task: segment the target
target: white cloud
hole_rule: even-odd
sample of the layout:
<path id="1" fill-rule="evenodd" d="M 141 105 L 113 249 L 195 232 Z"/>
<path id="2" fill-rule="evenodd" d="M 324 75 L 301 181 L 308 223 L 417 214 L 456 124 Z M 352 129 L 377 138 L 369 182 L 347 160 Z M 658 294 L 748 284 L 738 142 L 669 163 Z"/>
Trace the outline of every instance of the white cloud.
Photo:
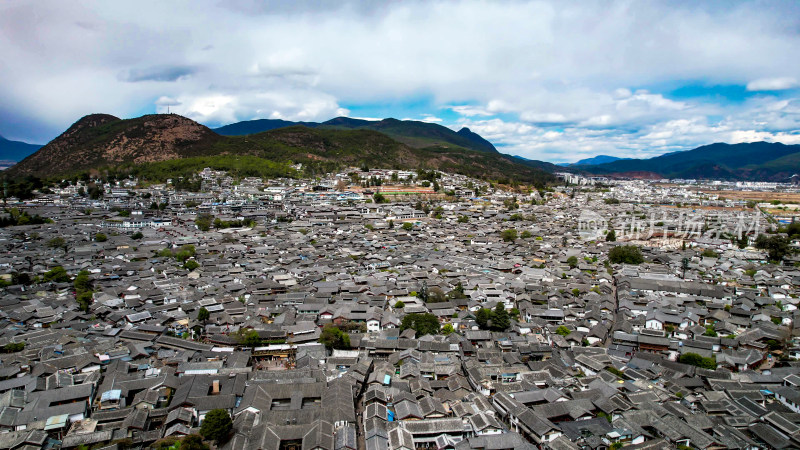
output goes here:
<path id="1" fill-rule="evenodd" d="M 495 114 L 483 108 L 469 105 L 460 105 L 458 106 L 449 106 L 448 108 L 461 115 L 469 117 L 476 116 L 491 116 Z"/>
<path id="2" fill-rule="evenodd" d="M 796 144 L 800 144 L 800 134 L 792 134 L 783 132 L 775 133 L 753 130 L 736 130 L 731 132 L 729 142 L 732 143 L 743 143 L 763 141 L 772 142 L 778 142 L 789 145 Z"/>
<path id="3" fill-rule="evenodd" d="M 796 78 L 790 77 L 781 77 L 777 78 L 762 78 L 749 82 L 746 87 L 748 91 L 775 91 L 786 90 L 800 87 Z"/>
<path id="4" fill-rule="evenodd" d="M 774 139 L 792 140 L 800 126 L 800 108 L 790 92 L 772 92 L 799 86 L 800 66 L 799 4 L 788 2 L 765 8 L 750 2 L 716 5 L 661 1 L 649 2 L 477 1 L 338 2 L 309 6 L 305 2 L 264 3 L 247 0 L 182 2 L 126 2 L 42 0 L 36 3 L 0 2 L 0 52 L 8 62 L 0 73 L 0 135 L 16 135 L 5 128 L 18 117 L 31 118 L 37 125 L 15 134 L 37 142 L 53 137 L 85 113 L 106 112 L 124 117 L 166 108 L 212 125 L 255 118 L 322 120 L 349 113 L 345 106 L 367 104 L 398 105 L 397 115 L 454 126 L 443 119 L 458 113 L 457 125 L 467 125 L 510 152 L 529 157 L 575 159 L 600 151 L 623 156 L 645 155 L 721 140 L 743 139 L 751 132 Z M 652 86 L 674 85 L 684 80 L 702 80 L 706 83 L 745 86 L 752 91 L 770 91 L 739 105 L 727 105 L 707 100 L 675 100 Z M 409 110 L 405 107 L 422 96 L 444 112 Z"/>
<path id="5" fill-rule="evenodd" d="M 176 106 L 181 104 L 178 100 L 171 97 L 165 96 L 161 96 L 154 102 L 156 106 Z"/>
<path id="6" fill-rule="evenodd" d="M 429 114 L 425 114 L 421 120 L 421 121 L 431 123 L 439 123 L 444 121 L 440 118 Z"/>

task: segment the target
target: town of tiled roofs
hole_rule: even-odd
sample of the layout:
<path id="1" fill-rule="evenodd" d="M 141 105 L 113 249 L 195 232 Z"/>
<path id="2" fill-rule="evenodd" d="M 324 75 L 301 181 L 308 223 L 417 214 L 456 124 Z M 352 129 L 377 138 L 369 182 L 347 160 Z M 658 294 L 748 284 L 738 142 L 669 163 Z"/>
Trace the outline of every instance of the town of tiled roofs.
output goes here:
<path id="1" fill-rule="evenodd" d="M 800 339 L 797 259 L 791 254 L 780 263 L 770 262 L 765 251 L 751 246 L 756 233 L 775 228 L 770 215 L 740 201 L 718 198 L 692 184 L 592 179 L 568 175 L 564 185 L 541 190 L 514 188 L 442 173 L 438 194 L 394 171 L 356 169 L 311 180 L 237 178 L 209 168 L 201 173 L 202 192 L 178 192 L 170 185 L 145 185 L 132 178 L 105 185 L 100 198 L 86 197 L 83 181 L 62 184 L 28 201 L 7 200 L 7 213 L 48 218 L 45 224 L 20 224 L 0 229 L 0 331 L 0 449 L 166 448 L 200 431 L 209 411 L 222 409 L 233 419 L 230 434 L 215 445 L 223 449 L 419 449 L 798 448 L 800 442 Z M 381 187 L 341 186 L 354 180 L 352 172 L 364 179 L 407 180 L 400 195 L 384 189 L 386 203 L 370 201 Z M 640 248 L 644 261 L 635 265 L 611 261 L 610 250 L 628 244 Z M 412 319 L 425 317 L 434 328 L 409 328 Z M 731 238 L 743 228 L 747 243 Z"/>

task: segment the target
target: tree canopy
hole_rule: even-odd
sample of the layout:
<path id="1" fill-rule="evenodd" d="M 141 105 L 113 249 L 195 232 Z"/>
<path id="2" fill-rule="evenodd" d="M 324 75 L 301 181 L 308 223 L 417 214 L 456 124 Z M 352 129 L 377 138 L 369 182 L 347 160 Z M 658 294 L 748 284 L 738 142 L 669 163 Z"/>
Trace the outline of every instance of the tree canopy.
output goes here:
<path id="1" fill-rule="evenodd" d="M 707 369 L 712 370 L 716 370 L 716 362 L 715 358 L 711 357 L 703 357 L 697 353 L 687 352 L 682 355 L 678 358 L 678 362 L 693 365 L 698 367 Z"/>
<path id="2" fill-rule="evenodd" d="M 226 410 L 222 409 L 213 409 L 207 413 L 201 426 L 200 433 L 205 439 L 216 441 L 218 444 L 224 442 L 230 434 L 232 427 L 232 421 L 230 416 Z"/>
<path id="3" fill-rule="evenodd" d="M 518 238 L 518 234 L 516 229 L 506 229 L 501 232 L 501 238 L 506 242 L 513 242 Z"/>
<path id="4" fill-rule="evenodd" d="M 755 247 L 767 251 L 769 259 L 773 261 L 780 261 L 791 252 L 789 239 L 785 236 L 781 235 L 766 235 L 760 234 L 755 241 Z"/>
<path id="5" fill-rule="evenodd" d="M 637 265 L 644 262 L 644 258 L 639 247 L 633 245 L 615 246 L 609 253 L 609 259 L 612 264 L 632 264 Z"/>
<path id="6" fill-rule="evenodd" d="M 439 321 L 435 315 L 428 313 L 412 313 L 403 317 L 400 328 L 402 332 L 407 329 L 414 329 L 416 333 L 416 338 L 428 334 L 434 335 L 439 333 L 440 327 Z"/>
<path id="7" fill-rule="evenodd" d="M 201 307 L 198 311 L 197 321 L 198 320 L 202 322 L 203 322 L 207 321 L 210 317 L 210 313 L 205 307 Z"/>
<path id="8" fill-rule="evenodd" d="M 70 281 L 69 276 L 66 271 L 62 266 L 57 266 L 45 273 L 43 278 L 46 283 L 51 281 L 56 282 L 66 282 Z"/>
<path id="9" fill-rule="evenodd" d="M 498 303 L 494 309 L 482 308 L 477 311 L 476 316 L 476 322 L 481 329 L 496 331 L 506 331 L 510 326 L 510 314 L 505 309 L 503 303 Z"/>
<path id="10" fill-rule="evenodd" d="M 329 349 L 350 349 L 350 339 L 349 335 L 333 324 L 326 324 L 324 327 L 320 336 L 319 341 Z"/>

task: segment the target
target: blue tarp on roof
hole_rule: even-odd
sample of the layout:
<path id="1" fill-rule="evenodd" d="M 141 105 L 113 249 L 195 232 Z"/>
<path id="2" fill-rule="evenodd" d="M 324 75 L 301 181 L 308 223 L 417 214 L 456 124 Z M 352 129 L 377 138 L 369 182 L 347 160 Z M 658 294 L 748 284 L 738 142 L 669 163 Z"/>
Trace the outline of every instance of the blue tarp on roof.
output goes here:
<path id="1" fill-rule="evenodd" d="M 101 402 L 108 401 L 116 401 L 120 399 L 121 397 L 121 390 L 111 390 L 104 392 L 101 396 Z"/>

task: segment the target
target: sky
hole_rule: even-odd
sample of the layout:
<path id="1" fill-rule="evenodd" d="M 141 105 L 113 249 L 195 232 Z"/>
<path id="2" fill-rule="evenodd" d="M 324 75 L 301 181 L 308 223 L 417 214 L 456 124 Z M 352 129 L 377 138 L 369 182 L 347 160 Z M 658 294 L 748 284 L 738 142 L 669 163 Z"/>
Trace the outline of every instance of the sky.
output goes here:
<path id="1" fill-rule="evenodd" d="M 338 116 L 409 119 L 434 122 L 456 130 L 466 126 L 491 141 L 501 152 L 545 161 L 570 162 L 598 155 L 645 158 L 716 142 L 766 141 L 800 145 L 800 2 L 674 1 L 382 1 L 378 2 L 217 0 L 213 1 L 1 1 L 0 10 L 0 136 L 37 143 L 49 142 L 85 114 L 106 113 L 125 118 L 170 110 L 212 127 L 261 117 L 320 122 Z"/>

